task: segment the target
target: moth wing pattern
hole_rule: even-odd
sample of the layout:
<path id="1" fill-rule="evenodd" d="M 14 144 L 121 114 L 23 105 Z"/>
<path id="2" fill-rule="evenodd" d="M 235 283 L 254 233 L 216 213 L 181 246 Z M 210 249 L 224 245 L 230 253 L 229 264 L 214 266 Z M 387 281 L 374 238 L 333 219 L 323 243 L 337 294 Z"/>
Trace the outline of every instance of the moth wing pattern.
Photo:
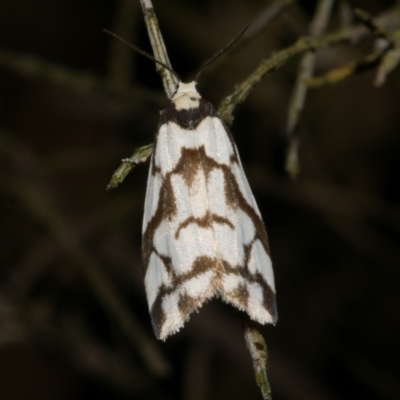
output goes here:
<path id="1" fill-rule="evenodd" d="M 163 112 L 155 140 L 148 180 L 143 223 L 143 256 L 145 268 L 145 283 L 148 302 L 153 325 L 157 338 L 163 339 L 179 330 L 193 311 L 201 307 L 205 301 L 217 296 L 248 314 L 252 319 L 262 323 L 275 323 L 277 319 L 274 280 L 269 251 L 267 234 L 258 208 L 243 170 L 236 147 L 228 129 L 218 117 L 212 105 L 199 96 L 192 81 L 190 88 L 196 92 L 189 92 L 190 102 L 185 94 L 169 104 Z"/>

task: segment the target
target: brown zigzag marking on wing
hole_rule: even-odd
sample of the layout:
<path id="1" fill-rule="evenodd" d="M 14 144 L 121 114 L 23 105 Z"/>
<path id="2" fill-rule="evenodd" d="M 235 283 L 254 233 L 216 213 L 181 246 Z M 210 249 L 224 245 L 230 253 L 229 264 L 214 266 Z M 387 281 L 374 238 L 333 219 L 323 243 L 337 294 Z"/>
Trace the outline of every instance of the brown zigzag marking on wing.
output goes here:
<path id="1" fill-rule="evenodd" d="M 255 227 L 257 238 L 259 238 L 264 247 L 267 254 L 270 254 L 268 239 L 267 233 L 263 222 L 252 206 L 247 202 L 242 193 L 237 182 L 236 178 L 229 168 L 230 167 L 222 167 L 224 175 L 225 189 L 225 193 L 228 205 L 235 209 L 239 208 L 240 209 L 247 214 L 252 221 Z"/>
<path id="2" fill-rule="evenodd" d="M 171 285 L 167 287 L 165 284 L 161 285 L 156 298 L 150 311 L 152 318 L 153 327 L 156 333 L 159 338 L 162 327 L 166 320 L 166 316 L 162 307 L 162 302 L 163 298 L 176 290 L 186 282 L 191 279 L 208 271 L 217 269 L 218 264 L 218 260 L 212 258 L 207 256 L 203 256 L 199 257 L 194 261 L 191 269 L 188 273 L 178 276 L 174 272 L 170 266 L 171 258 L 159 254 L 154 248 L 154 250 L 163 262 L 171 276 Z M 183 307 L 179 309 L 185 319 L 195 309 L 201 306 L 208 296 L 196 298 L 186 295 L 181 295 L 180 303 Z M 211 296 L 217 292 L 217 286 L 214 285 Z"/>
<path id="3" fill-rule="evenodd" d="M 275 323 L 277 321 L 276 296 L 274 292 L 265 280 L 263 276 L 258 272 L 251 274 L 248 269 L 243 266 L 238 267 L 236 266 L 234 267 L 225 261 L 223 261 L 224 268 L 225 274 L 233 274 L 241 277 L 248 282 L 253 283 L 258 283 L 262 287 L 263 291 L 263 303 L 264 307 L 273 318 Z"/>
<path id="4" fill-rule="evenodd" d="M 247 309 L 248 305 L 249 293 L 247 287 L 243 284 L 239 284 L 236 289 L 233 290 L 229 292 L 229 297 L 232 301 L 236 301 L 240 306 L 243 309 Z"/>
<path id="5" fill-rule="evenodd" d="M 163 284 L 160 288 L 151 310 L 152 321 L 157 337 L 159 337 L 162 327 L 166 320 L 166 316 L 162 306 L 162 302 L 165 297 L 177 290 L 189 280 L 210 270 L 218 270 L 219 261 L 205 256 L 197 258 L 194 262 L 190 272 L 181 276 L 176 276 L 172 271 L 172 284 L 168 287 Z M 196 309 L 202 306 L 204 302 L 218 295 L 222 296 L 224 300 L 231 304 L 244 310 L 248 309 L 248 303 L 249 293 L 247 287 L 241 284 L 235 289 L 225 294 L 222 293 L 220 279 L 216 278 L 213 282 L 213 286 L 207 295 L 194 298 L 184 293 L 180 295 L 178 306 L 184 321 Z M 259 272 L 253 275 L 243 267 L 234 267 L 225 261 L 223 261 L 223 266 L 226 273 L 242 277 L 246 282 L 259 284 L 263 290 L 263 306 L 273 318 L 275 324 L 277 318 L 275 294 Z M 170 263 L 170 258 L 159 255 L 161 258 Z"/>
<path id="6" fill-rule="evenodd" d="M 179 224 L 179 226 L 175 234 L 175 238 L 178 239 L 181 230 L 185 228 L 191 224 L 195 224 L 201 227 L 206 228 L 211 228 L 214 222 L 222 225 L 223 224 L 228 225 L 232 230 L 235 229 L 234 225 L 226 218 L 213 213 L 211 214 L 208 210 L 205 215 L 200 218 L 191 216 Z"/>

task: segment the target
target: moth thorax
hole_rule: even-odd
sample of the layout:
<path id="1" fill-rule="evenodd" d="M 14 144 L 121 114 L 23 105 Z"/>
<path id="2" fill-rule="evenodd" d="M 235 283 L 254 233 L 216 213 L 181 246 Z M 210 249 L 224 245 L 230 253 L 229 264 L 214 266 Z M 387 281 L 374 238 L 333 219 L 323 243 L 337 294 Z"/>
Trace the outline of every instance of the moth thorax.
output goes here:
<path id="1" fill-rule="evenodd" d="M 187 83 L 180 82 L 176 91 L 171 100 L 174 103 L 176 110 L 184 110 L 198 108 L 199 106 L 199 101 L 201 97 L 196 88 L 196 83 L 195 81 Z"/>

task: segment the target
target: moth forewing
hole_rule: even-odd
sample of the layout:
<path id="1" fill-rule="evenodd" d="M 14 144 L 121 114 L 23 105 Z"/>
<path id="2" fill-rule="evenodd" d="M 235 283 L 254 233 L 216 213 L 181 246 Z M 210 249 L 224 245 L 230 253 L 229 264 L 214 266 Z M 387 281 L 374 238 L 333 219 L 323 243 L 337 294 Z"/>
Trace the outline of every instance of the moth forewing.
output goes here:
<path id="1" fill-rule="evenodd" d="M 228 128 L 218 117 L 213 106 L 199 95 L 194 81 L 189 83 L 180 83 L 168 106 L 161 114 L 161 120 L 156 134 L 148 181 L 143 226 L 143 257 L 146 271 L 145 284 L 152 322 L 157 337 L 163 339 L 180 329 L 193 311 L 201 307 L 204 302 L 216 296 L 244 311 L 253 319 L 261 323 L 275 323 L 277 318 L 273 272 L 269 252 L 267 234 L 256 203 L 242 168 L 237 150 Z"/>

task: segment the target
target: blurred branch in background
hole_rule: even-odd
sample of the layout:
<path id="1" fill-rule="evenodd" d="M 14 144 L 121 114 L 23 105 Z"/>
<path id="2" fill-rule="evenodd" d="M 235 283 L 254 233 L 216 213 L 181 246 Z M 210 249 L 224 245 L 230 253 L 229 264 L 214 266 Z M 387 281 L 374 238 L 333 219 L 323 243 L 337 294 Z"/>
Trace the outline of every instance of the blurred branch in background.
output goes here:
<path id="1" fill-rule="evenodd" d="M 24 171 L 18 171 L 16 157 L 23 152 L 23 145 L 17 143 L 10 134 L 3 131 L 0 135 L 0 154 L 12 164 L 16 175 L 2 176 L 0 180 L 0 188 L 6 193 L 13 193 L 36 218 L 48 229 L 50 233 L 64 249 L 66 253 L 80 266 L 82 271 L 98 298 L 100 302 L 126 335 L 134 348 L 138 351 L 150 371 L 156 375 L 162 376 L 168 373 L 169 367 L 152 340 L 148 337 L 135 319 L 132 311 L 128 307 L 105 275 L 100 265 L 78 240 L 74 229 L 48 197 L 47 191 L 37 174 L 37 158 L 31 151 L 29 155 L 30 163 L 29 175 Z"/>
<path id="2" fill-rule="evenodd" d="M 123 86 L 113 80 L 96 75 L 92 72 L 77 72 L 62 66 L 50 63 L 34 55 L 28 55 L 0 48 L 0 68 L 6 69 L 18 74 L 24 78 L 29 80 L 47 82 L 52 85 L 59 86 L 63 86 L 75 92 L 88 95 L 95 95 L 108 96 L 119 100 L 125 103 L 136 104 L 140 101 L 156 105 L 161 108 L 164 103 L 163 97 L 148 90 L 140 87 L 136 87 Z"/>
<path id="3" fill-rule="evenodd" d="M 233 112 L 236 106 L 242 104 L 255 86 L 269 73 L 278 69 L 298 55 L 306 51 L 320 49 L 335 44 L 341 43 L 349 39 L 346 32 L 340 32 L 336 34 L 327 35 L 316 40 L 306 37 L 300 38 L 295 44 L 273 54 L 269 59 L 262 61 L 255 71 L 239 84 L 235 88 L 235 92 L 228 96 L 222 101 L 218 111 L 222 119 L 230 125 L 233 121 Z"/>
<path id="4" fill-rule="evenodd" d="M 361 9 L 355 9 L 354 14 L 371 32 L 376 37 L 375 42 L 375 51 L 367 55 L 364 60 L 352 62 L 330 71 L 324 75 L 312 78 L 306 78 L 307 85 L 311 88 L 319 88 L 325 85 L 330 85 L 335 84 L 357 73 L 361 73 L 371 69 L 377 68 L 377 74 L 374 84 L 379 87 L 385 83 L 387 75 L 395 69 L 400 61 L 400 29 L 396 29 L 391 31 L 381 27 L 379 23 L 375 21 L 371 15 Z"/>
<path id="5" fill-rule="evenodd" d="M 285 169 L 289 176 L 293 179 L 297 177 L 300 171 L 299 154 L 298 156 L 300 143 L 299 132 L 299 124 L 307 93 L 307 86 L 306 81 L 311 78 L 316 60 L 316 55 L 317 49 L 314 48 L 303 55 L 299 63 L 298 72 L 289 107 L 286 133 L 288 137 L 288 149 L 286 154 Z M 319 0 L 313 19 L 310 24 L 309 33 L 311 39 L 315 40 L 322 36 L 327 27 L 334 2 L 333 0 Z"/>

